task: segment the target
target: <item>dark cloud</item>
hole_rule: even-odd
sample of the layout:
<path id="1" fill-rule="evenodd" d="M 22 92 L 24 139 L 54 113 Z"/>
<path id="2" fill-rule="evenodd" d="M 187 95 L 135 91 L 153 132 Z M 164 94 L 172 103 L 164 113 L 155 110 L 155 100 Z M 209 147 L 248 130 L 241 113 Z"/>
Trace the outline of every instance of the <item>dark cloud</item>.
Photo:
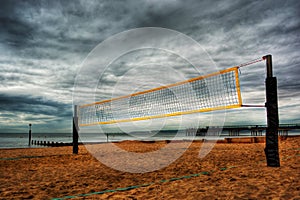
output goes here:
<path id="1" fill-rule="evenodd" d="M 49 116 L 58 117 L 63 117 L 70 116 L 71 114 L 70 105 L 55 101 L 44 99 L 43 97 L 25 96 L 20 96 L 16 94 L 14 95 L 8 95 L 0 94 L 0 109 L 3 111 L 8 111 L 14 113 L 25 113 L 34 115 L 37 114 L 41 114 Z M 10 115 L 12 114 L 7 114 Z"/>
<path id="2" fill-rule="evenodd" d="M 18 1 L 12 0 L 14 1 L 5 1 L 1 2 L 0 27 L 1 25 L 0 39 L 1 43 L 11 47 L 14 48 L 19 48 L 28 45 L 33 38 L 33 36 L 35 32 L 35 27 L 31 24 L 27 22 L 23 19 L 23 17 L 18 14 L 17 7 L 19 10 L 22 6 L 24 8 L 22 9 L 27 9 L 22 2 L 23 1 Z"/>
<path id="3" fill-rule="evenodd" d="M 1 36 L 1 42 L 15 48 L 18 48 L 29 44 L 28 41 L 32 40 L 33 34 L 32 35 L 33 29 L 33 28 L 29 26 L 28 25 L 16 20 L 7 18 L 1 18 L 0 21 L 0 26 L 6 31 L 1 33 L 0 38 Z"/>

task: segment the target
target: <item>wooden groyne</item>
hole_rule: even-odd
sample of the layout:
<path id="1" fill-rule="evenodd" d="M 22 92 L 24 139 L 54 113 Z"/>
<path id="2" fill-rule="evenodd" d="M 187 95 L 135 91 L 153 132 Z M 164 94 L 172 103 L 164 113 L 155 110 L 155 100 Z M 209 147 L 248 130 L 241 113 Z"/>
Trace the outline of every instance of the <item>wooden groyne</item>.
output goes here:
<path id="1" fill-rule="evenodd" d="M 67 146 L 71 146 L 73 145 L 72 141 L 71 143 L 59 142 L 50 141 L 46 141 L 32 140 L 31 143 L 33 145 L 43 146 L 56 147 Z"/>
<path id="2" fill-rule="evenodd" d="M 71 146 L 73 146 L 73 143 L 71 142 L 60 142 L 48 141 L 32 140 L 31 143 L 31 145 L 43 146 L 54 147 Z M 105 142 L 88 142 L 82 143 L 84 142 L 79 142 L 78 145 L 89 144 L 96 144 L 107 143 Z"/>

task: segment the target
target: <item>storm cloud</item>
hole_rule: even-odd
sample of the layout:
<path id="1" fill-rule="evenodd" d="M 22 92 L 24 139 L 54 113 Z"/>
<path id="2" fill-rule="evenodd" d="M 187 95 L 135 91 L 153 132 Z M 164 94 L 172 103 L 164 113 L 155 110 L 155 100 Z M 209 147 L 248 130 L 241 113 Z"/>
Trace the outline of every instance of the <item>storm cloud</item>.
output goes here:
<path id="1" fill-rule="evenodd" d="M 300 34 L 300 2 L 295 0 L 289 1 L 276 0 L 258 1 L 168 1 L 99 1 L 63 0 L 59 1 L 43 0 L 29 0 L 25 1 L 11 0 L 5 0 L 1 2 L 0 15 L 0 99 L 1 115 L 0 120 L 1 132 L 22 132 L 22 127 L 27 128 L 28 123 L 38 124 L 38 131 L 49 132 L 71 132 L 70 122 L 72 117 L 72 95 L 75 79 L 83 61 L 96 46 L 110 37 L 121 32 L 136 28 L 147 27 L 160 27 L 174 30 L 182 33 L 190 37 L 201 45 L 215 64 L 219 71 L 268 54 L 273 54 L 274 73 L 278 80 L 279 107 L 281 123 L 299 123 L 300 97 L 299 91 L 300 81 L 299 77 L 300 71 Z M 130 59 L 125 56 L 119 58 L 104 73 L 98 88 L 99 100 L 109 97 L 113 89 L 116 96 L 127 93 L 122 89 L 115 88 L 115 84 L 120 80 L 127 70 L 150 63 L 161 62 L 167 66 L 171 66 L 183 75 L 184 80 L 197 75 L 187 64 L 178 58 L 163 53 L 146 51 L 137 53 Z M 263 62 L 241 69 L 241 84 L 244 103 L 264 104 L 265 98 L 264 89 L 265 67 Z M 265 122 L 263 117 L 256 117 L 261 111 L 246 109 L 243 113 L 239 110 L 229 112 L 226 120 L 227 124 L 248 122 L 261 124 Z M 135 80 L 138 74 L 128 73 L 128 84 Z M 147 88 L 151 88 L 153 81 L 142 83 Z M 157 68 L 157 73 L 166 74 L 162 68 Z M 174 79 L 167 76 L 166 83 L 171 83 Z M 249 120 L 245 120 L 246 116 L 250 116 Z M 202 55 L 198 60 L 205 59 Z M 207 64 L 203 60 L 203 67 Z"/>

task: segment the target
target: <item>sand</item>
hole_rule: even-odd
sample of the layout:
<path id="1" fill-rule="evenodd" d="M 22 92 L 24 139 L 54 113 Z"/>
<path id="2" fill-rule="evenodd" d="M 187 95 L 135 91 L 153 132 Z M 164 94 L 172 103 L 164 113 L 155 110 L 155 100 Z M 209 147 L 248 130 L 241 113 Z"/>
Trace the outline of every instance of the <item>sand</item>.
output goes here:
<path id="1" fill-rule="evenodd" d="M 80 146 L 78 155 L 72 155 L 72 147 L 63 147 L 20 149 L 10 149 L 0 150 L 0 199 L 48 199 L 57 198 L 62 199 L 66 198 L 89 199 L 300 199 L 300 137 L 293 137 L 280 141 L 280 148 L 281 168 L 266 167 L 264 151 L 265 143 L 230 143 L 218 143 L 207 156 L 202 159 L 198 157 L 202 142 L 193 142 L 181 157 L 167 167 L 153 172 L 143 173 L 131 173 L 119 171 L 108 167 L 97 160 L 86 149 L 84 145 Z M 127 141 L 116 144 L 122 149 L 133 152 L 151 152 L 166 146 L 167 142 L 146 143 L 142 142 Z M 183 148 L 185 141 L 174 143 L 174 148 Z M 97 148 L 105 149 L 107 144 L 98 144 Z"/>

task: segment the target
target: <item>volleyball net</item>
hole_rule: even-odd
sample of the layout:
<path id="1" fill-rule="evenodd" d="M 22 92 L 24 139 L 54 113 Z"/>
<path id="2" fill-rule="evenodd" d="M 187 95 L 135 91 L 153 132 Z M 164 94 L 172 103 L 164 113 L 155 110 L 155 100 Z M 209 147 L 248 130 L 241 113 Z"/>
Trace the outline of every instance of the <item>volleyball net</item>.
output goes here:
<path id="1" fill-rule="evenodd" d="M 278 129 L 279 125 L 278 110 L 277 87 L 277 78 L 273 77 L 272 66 L 272 55 L 266 55 L 261 58 L 255 59 L 241 65 L 210 74 L 171 84 L 119 97 L 84 105 L 76 106 L 73 121 L 73 153 L 78 153 L 78 134 L 77 130 L 78 126 L 88 126 L 106 124 L 110 124 L 143 120 L 147 120 L 195 113 L 243 107 L 266 107 L 267 113 L 266 145 L 265 152 L 267 160 L 267 166 L 275 167 L 279 167 L 280 163 L 278 145 Z M 239 68 L 259 62 L 266 60 L 266 102 L 264 106 L 243 105 L 241 95 L 239 80 Z"/>
<path id="2" fill-rule="evenodd" d="M 145 120 L 175 116 L 194 113 L 228 109 L 242 107 L 242 101 L 240 89 L 238 67 L 233 67 L 217 72 L 168 85 L 163 86 L 119 97 L 106 100 L 78 106 L 78 118 L 79 126 L 90 126 L 100 124 L 109 124 L 134 121 Z"/>

